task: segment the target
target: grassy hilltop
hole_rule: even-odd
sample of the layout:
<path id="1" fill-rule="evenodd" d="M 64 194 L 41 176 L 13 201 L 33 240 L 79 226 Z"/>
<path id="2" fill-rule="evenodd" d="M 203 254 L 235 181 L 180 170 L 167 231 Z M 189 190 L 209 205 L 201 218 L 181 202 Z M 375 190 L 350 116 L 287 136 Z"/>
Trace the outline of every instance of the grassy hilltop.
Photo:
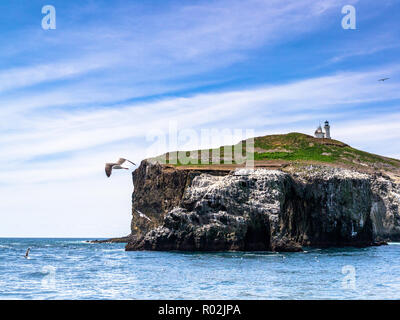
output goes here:
<path id="1" fill-rule="evenodd" d="M 327 139 L 315 138 L 311 136 L 299 133 L 288 133 L 290 134 L 264 136 L 255 138 L 255 160 L 272 160 L 276 159 L 285 160 L 301 160 L 322 162 L 335 163 L 362 164 L 366 165 L 379 164 L 383 164 L 395 166 L 400 166 L 400 161 L 395 159 L 388 158 L 358 150 L 342 142 L 331 139 Z"/>
<path id="2" fill-rule="evenodd" d="M 254 138 L 254 157 L 255 163 L 259 165 L 271 163 L 289 164 L 298 163 L 303 164 L 316 163 L 338 165 L 346 167 L 355 167 L 375 170 L 380 169 L 388 170 L 400 168 L 400 161 L 358 150 L 342 142 L 336 140 L 317 138 L 301 133 L 288 133 L 290 134 L 271 135 L 258 137 Z M 219 163 L 223 165 L 230 162 L 226 161 L 225 152 L 230 149 L 233 155 L 235 146 L 224 146 L 217 149 L 209 150 L 202 150 L 186 151 L 186 155 L 190 157 L 190 163 L 182 163 L 178 160 L 173 161 L 174 153 L 168 153 L 165 155 L 167 164 L 171 164 L 178 166 L 205 165 L 196 159 L 201 159 L 215 163 L 215 154 L 219 154 L 221 160 Z M 242 143 L 242 157 L 251 157 L 251 154 L 246 154 L 246 139 Z M 233 165 L 241 162 L 236 160 L 235 155 L 233 158 Z M 158 160 L 162 157 L 152 158 Z M 209 164 L 210 167 L 215 164 Z"/>

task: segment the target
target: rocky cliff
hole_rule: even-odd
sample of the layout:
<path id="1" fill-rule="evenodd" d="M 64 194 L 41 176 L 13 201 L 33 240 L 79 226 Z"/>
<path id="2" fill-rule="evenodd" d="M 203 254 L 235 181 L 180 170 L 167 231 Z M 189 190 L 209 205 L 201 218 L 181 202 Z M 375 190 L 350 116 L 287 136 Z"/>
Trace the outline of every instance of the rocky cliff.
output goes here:
<path id="1" fill-rule="evenodd" d="M 127 250 L 197 250 L 201 251 L 244 250 L 300 251 L 303 246 L 364 246 L 373 245 L 383 240 L 400 240 L 400 184 L 386 174 L 362 173 L 357 171 L 320 165 L 315 166 L 289 167 L 282 170 L 254 169 L 215 170 L 182 168 L 151 163 L 145 159 L 133 174 L 134 190 L 132 201 L 132 236 L 126 247 Z"/>

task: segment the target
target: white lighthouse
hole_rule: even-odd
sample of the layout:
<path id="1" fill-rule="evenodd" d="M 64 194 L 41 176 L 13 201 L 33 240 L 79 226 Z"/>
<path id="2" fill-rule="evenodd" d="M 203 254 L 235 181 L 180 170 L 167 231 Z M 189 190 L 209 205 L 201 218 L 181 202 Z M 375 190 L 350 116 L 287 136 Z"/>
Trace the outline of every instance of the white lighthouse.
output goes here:
<path id="1" fill-rule="evenodd" d="M 326 119 L 324 127 L 325 131 L 325 138 L 330 139 L 331 139 L 330 132 L 330 126 L 328 121 Z"/>
<path id="2" fill-rule="evenodd" d="M 324 127 L 325 131 L 325 133 L 322 129 L 320 124 L 315 132 L 315 137 L 318 138 L 322 138 L 331 139 L 330 132 L 330 126 L 328 121 L 325 121 Z"/>

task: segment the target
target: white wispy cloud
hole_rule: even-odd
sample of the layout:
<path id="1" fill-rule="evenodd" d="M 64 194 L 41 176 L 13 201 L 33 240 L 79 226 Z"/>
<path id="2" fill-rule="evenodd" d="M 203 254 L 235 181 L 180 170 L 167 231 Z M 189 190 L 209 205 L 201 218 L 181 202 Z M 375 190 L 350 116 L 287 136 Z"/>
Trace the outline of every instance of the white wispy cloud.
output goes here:
<path id="1" fill-rule="evenodd" d="M 86 74 L 99 69 L 105 70 L 102 77 L 116 77 L 116 82 L 120 78 L 118 74 L 130 75 L 137 80 L 129 82 L 129 86 L 134 86 L 163 79 L 174 79 L 230 65 L 247 58 L 243 51 L 258 48 L 266 44 L 270 46 L 313 30 L 322 22 L 318 20 L 347 1 L 334 1 L 328 0 L 316 2 L 311 0 L 297 1 L 262 1 L 258 0 L 244 1 L 227 1 L 223 0 L 171 5 L 167 11 L 144 13 L 135 6 L 131 11 L 129 7 L 118 11 L 119 15 L 106 14 L 103 9 L 92 6 L 92 17 L 98 10 L 104 15 L 100 25 L 98 20 L 85 21 L 85 29 L 77 16 L 81 15 L 83 20 L 89 12 L 82 9 L 71 11 L 71 22 L 62 29 L 57 29 L 54 36 L 44 36 L 40 29 L 30 30 L 28 39 L 22 36 L 17 37 L 17 47 L 24 48 L 21 53 L 28 64 L 21 66 L 0 70 L 0 94 L 7 90 L 25 87 Z M 40 55 L 29 56 L 26 52 L 36 50 Z M 60 51 L 65 59 L 60 59 Z M 13 48 L 12 53 L 17 54 Z M 24 28 L 23 33 L 28 33 Z"/>
<path id="2" fill-rule="evenodd" d="M 30 65 L 26 67 L 13 68 L 0 71 L 0 94 L 4 93 L 7 90 L 30 86 L 41 83 L 65 79 L 87 73 L 94 70 L 105 67 L 104 60 L 104 57 L 102 62 L 97 62 L 92 58 L 85 59 L 81 59 L 78 61 L 42 64 L 33 66 Z"/>

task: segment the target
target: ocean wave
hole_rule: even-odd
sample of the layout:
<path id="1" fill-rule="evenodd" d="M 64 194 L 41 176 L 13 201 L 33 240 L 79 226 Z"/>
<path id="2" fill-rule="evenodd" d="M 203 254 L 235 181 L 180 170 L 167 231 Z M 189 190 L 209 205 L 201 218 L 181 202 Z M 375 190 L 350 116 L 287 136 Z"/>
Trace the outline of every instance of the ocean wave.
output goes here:
<path id="1" fill-rule="evenodd" d="M 259 253 L 255 253 L 253 254 L 243 254 L 244 257 L 249 258 L 255 258 L 260 257 L 267 258 L 284 257 L 284 255 L 280 253 L 267 253 L 263 254 Z"/>
<path id="2" fill-rule="evenodd" d="M 83 240 L 75 242 L 76 243 L 85 244 L 90 245 L 97 244 L 92 242 L 91 242 L 88 240 Z"/>
<path id="3" fill-rule="evenodd" d="M 116 248 L 114 249 L 103 249 L 100 251 L 105 252 L 123 252 L 126 250 L 123 248 Z"/>

